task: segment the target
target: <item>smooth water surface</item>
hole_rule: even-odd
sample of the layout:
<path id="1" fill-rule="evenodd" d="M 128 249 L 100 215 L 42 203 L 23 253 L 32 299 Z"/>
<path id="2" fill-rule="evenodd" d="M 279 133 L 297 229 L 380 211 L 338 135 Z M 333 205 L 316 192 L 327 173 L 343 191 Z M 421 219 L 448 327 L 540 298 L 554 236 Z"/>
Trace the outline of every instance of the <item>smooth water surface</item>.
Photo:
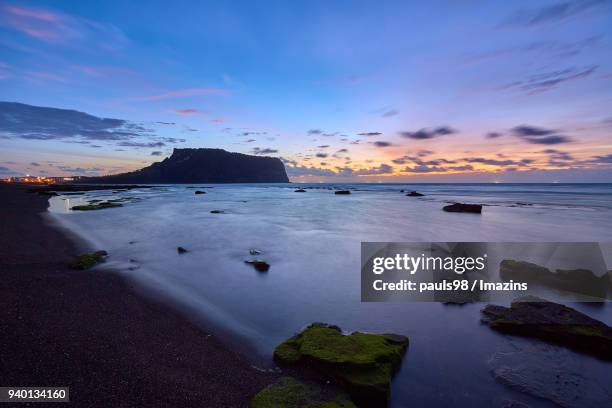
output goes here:
<path id="1" fill-rule="evenodd" d="M 106 249 L 110 254 L 108 265 L 184 307 L 194 316 L 204 316 L 252 344 L 270 365 L 273 346 L 313 321 L 329 322 L 349 331 L 396 332 L 410 337 L 410 347 L 393 385 L 392 406 L 501 406 L 506 399 L 516 399 L 534 406 L 550 406 L 546 399 L 534 399 L 494 380 L 493 369 L 500 353 L 533 348 L 534 341 L 499 335 L 480 323 L 481 304 L 450 306 L 434 303 L 360 303 L 360 242 L 365 241 L 535 241 L 612 241 L 612 185 L 525 184 L 430 184 L 420 185 L 360 184 L 340 186 L 354 189 L 349 196 L 335 195 L 321 184 L 303 194 L 293 190 L 307 185 L 200 185 L 208 194 L 195 195 L 193 187 L 177 185 L 117 192 L 105 191 L 51 198 L 51 217 L 89 241 L 97 249 Z M 602 397 L 612 396 L 605 380 L 612 374 L 610 364 L 567 351 L 572 356 L 569 365 L 588 384 L 601 383 Z M 70 207 L 92 199 L 129 198 L 122 208 L 85 212 L 68 211 Z M 481 215 L 442 212 L 441 207 L 452 201 L 488 204 Z M 612 325 L 611 307 L 578 305 L 587 313 Z M 243 261 L 255 258 L 264 259 L 272 265 L 268 273 L 259 273 Z M 416 190 L 425 194 L 422 198 L 407 197 L 398 190 Z M 251 256 L 250 249 L 261 250 L 261 255 Z M 179 256 L 177 246 L 190 250 Z M 223 210 L 223 214 L 211 214 L 210 210 Z"/>

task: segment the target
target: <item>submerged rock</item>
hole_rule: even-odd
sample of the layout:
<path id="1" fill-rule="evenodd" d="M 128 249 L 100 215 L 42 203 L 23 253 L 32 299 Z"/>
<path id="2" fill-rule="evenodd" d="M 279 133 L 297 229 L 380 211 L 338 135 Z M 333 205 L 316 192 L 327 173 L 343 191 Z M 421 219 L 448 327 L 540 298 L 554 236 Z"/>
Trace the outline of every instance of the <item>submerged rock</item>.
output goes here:
<path id="1" fill-rule="evenodd" d="M 210 213 L 213 214 L 222 214 L 225 212 L 222 210 L 211 210 Z"/>
<path id="2" fill-rule="evenodd" d="M 413 197 L 420 197 L 424 196 L 424 194 L 414 191 L 412 191 L 408 193 L 407 192 L 406 196 Z"/>
<path id="3" fill-rule="evenodd" d="M 73 265 L 74 269 L 84 270 L 89 269 L 99 263 L 103 262 L 108 254 L 105 250 L 79 255 Z"/>
<path id="4" fill-rule="evenodd" d="M 260 255 L 261 253 L 261 251 L 252 248 L 252 249 L 249 250 L 250 255 Z"/>
<path id="5" fill-rule="evenodd" d="M 270 266 L 268 263 L 262 260 L 248 260 L 244 262 L 251 265 L 258 271 L 261 272 L 266 272 L 269 270 Z"/>
<path id="6" fill-rule="evenodd" d="M 594 367 L 590 364 L 586 370 L 584 357 L 565 349 L 539 342 L 512 341 L 491 356 L 488 362 L 492 374 L 496 381 L 519 392 L 551 402 L 556 406 L 568 408 L 601 407 L 608 406 L 612 396 L 612 391 L 608 385 L 609 379 L 603 367 Z M 513 408 L 524 408 L 525 405 L 514 405 L 506 405 Z"/>
<path id="7" fill-rule="evenodd" d="M 306 191 L 307 190 L 301 189 L 297 189 L 293 192 L 305 193 Z"/>
<path id="8" fill-rule="evenodd" d="M 351 401 L 346 394 L 331 387 L 312 383 L 306 383 L 298 380 L 292 377 L 281 377 L 278 381 L 270 385 L 257 393 L 251 402 L 251 408 L 277 408 L 284 407 L 291 408 L 295 407 L 306 408 L 356 408 L 355 404 Z"/>
<path id="9" fill-rule="evenodd" d="M 348 195 L 352 193 L 348 190 L 339 190 L 334 192 L 336 193 L 334 194 L 339 195 Z"/>
<path id="10" fill-rule="evenodd" d="M 208 194 L 204 191 L 199 190 L 195 191 L 195 195 L 206 194 Z"/>
<path id="11" fill-rule="evenodd" d="M 591 270 L 583 269 L 567 270 L 557 269 L 555 273 L 546 268 L 533 263 L 511 260 L 503 260 L 500 264 L 500 278 L 506 281 L 511 280 L 543 285 L 552 288 L 586 295 L 601 298 L 606 298 L 607 294 L 607 288 L 609 285 L 608 276 L 597 277 Z"/>
<path id="12" fill-rule="evenodd" d="M 38 195 L 47 196 L 58 196 L 59 194 L 53 191 L 48 191 L 42 190 L 37 192 Z"/>
<path id="13" fill-rule="evenodd" d="M 482 211 L 482 205 L 478 204 L 471 204 L 457 203 L 453 203 L 455 204 L 444 206 L 443 209 L 444 211 L 451 212 L 459 212 L 476 213 L 480 214 Z"/>
<path id="14" fill-rule="evenodd" d="M 482 321 L 493 329 L 506 333 L 517 335 L 537 338 L 552 343 L 564 346 L 574 350 L 593 355 L 604 360 L 612 361 L 612 328 L 603 323 L 569 307 L 534 297 L 525 297 L 514 300 L 510 308 L 494 305 L 487 305 L 482 311 L 483 317 Z"/>
<path id="15" fill-rule="evenodd" d="M 122 207 L 122 204 L 119 203 L 106 201 L 106 202 L 84 205 L 79 205 L 71 207 L 71 210 L 76 211 L 87 211 L 104 209 L 109 208 Z"/>
<path id="16" fill-rule="evenodd" d="M 320 323 L 314 323 L 300 333 L 277 346 L 274 352 L 275 358 L 281 363 L 311 368 L 325 375 L 332 377 L 348 392 L 352 399 L 360 405 L 369 405 L 378 406 L 388 402 L 392 377 L 400 364 L 408 346 L 408 337 L 391 334 L 372 334 L 356 332 L 349 335 L 343 335 L 339 327 Z"/>
<path id="17" fill-rule="evenodd" d="M 177 251 L 179 254 L 183 254 L 189 252 L 188 250 L 183 247 L 179 246 L 178 248 L 177 246 Z"/>

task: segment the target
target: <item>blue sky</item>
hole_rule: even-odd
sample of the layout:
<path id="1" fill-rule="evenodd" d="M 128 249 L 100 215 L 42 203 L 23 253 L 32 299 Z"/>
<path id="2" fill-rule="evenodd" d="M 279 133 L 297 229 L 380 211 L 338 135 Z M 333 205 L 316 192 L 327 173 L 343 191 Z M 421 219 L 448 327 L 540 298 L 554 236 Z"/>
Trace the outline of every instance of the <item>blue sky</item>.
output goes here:
<path id="1" fill-rule="evenodd" d="M 132 170 L 169 156 L 175 147 L 218 147 L 233 151 L 282 157 L 293 180 L 410 181 L 609 181 L 612 174 L 612 2 L 597 0 L 577 1 L 481 2 L 240 1 L 214 2 L 196 1 L 150 2 L 0 1 L 0 101 L 24 104 L 0 104 L 0 177 L 25 173 L 47 175 L 97 175 Z"/>

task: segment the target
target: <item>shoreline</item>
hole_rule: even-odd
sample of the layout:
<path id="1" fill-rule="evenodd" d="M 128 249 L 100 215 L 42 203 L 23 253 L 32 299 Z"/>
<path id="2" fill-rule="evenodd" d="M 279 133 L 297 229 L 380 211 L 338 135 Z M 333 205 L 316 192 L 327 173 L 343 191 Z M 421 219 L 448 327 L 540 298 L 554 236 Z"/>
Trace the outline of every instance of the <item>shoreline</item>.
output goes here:
<path id="1" fill-rule="evenodd" d="M 81 406 L 248 406 L 253 395 L 278 378 L 278 374 L 258 370 L 218 331 L 208 332 L 208 325 L 198 319 L 207 330 L 193 323 L 170 306 L 144 295 L 127 280 L 115 273 L 73 270 L 68 265 L 85 245 L 69 232 L 52 224 L 44 214 L 47 208 L 47 197 L 35 195 L 24 187 L 0 185 L 0 210 L 3 214 L 3 224 L 0 233 L 0 264 L 2 271 L 0 287 L 0 306 L 5 313 L 0 328 L 5 335 L 0 340 L 2 386 L 70 386 L 71 403 Z"/>

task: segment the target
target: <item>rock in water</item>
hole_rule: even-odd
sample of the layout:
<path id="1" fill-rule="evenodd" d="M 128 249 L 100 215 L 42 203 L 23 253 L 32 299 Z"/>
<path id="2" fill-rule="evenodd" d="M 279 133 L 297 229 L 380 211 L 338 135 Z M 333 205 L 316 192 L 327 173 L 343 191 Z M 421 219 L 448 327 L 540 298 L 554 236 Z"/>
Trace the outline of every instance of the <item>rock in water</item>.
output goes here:
<path id="1" fill-rule="evenodd" d="M 556 289 L 604 299 L 607 298 L 608 276 L 597 277 L 591 270 L 584 269 L 566 270 L 558 269 L 554 272 L 546 268 L 533 263 L 511 260 L 503 260 L 500 264 L 500 278 L 506 281 L 510 280 L 542 285 Z"/>
<path id="2" fill-rule="evenodd" d="M 107 202 L 103 202 L 95 204 L 79 205 L 71 207 L 70 209 L 74 211 L 88 211 L 104 209 L 110 208 L 121 207 L 123 205 L 115 202 L 105 201 Z"/>
<path id="3" fill-rule="evenodd" d="M 83 254 L 77 257 L 77 259 L 73 265 L 73 268 L 83 270 L 89 269 L 101 262 L 103 262 L 108 254 L 106 251 L 101 250 L 96 252 Z"/>
<path id="4" fill-rule="evenodd" d="M 352 193 L 348 190 L 339 190 L 334 192 L 336 193 L 334 194 L 339 195 L 348 195 Z"/>
<path id="5" fill-rule="evenodd" d="M 480 214 L 482 211 L 482 205 L 478 204 L 473 204 L 453 203 L 455 204 L 444 206 L 443 209 L 444 211 L 451 212 L 457 212 L 476 213 Z"/>
<path id="6" fill-rule="evenodd" d="M 270 385 L 262 390 L 255 396 L 251 402 L 251 408 L 274 408 L 285 407 L 289 408 L 293 407 L 308 408 L 356 408 L 346 394 L 331 387 L 312 383 L 306 383 L 298 380 L 292 377 L 281 377 L 277 382 Z"/>
<path id="7" fill-rule="evenodd" d="M 177 246 L 177 251 L 179 254 L 183 254 L 188 252 L 188 250 L 187 250 L 183 247 L 179 246 L 178 248 Z"/>
<path id="8" fill-rule="evenodd" d="M 280 159 L 272 157 L 245 155 L 246 154 L 228 152 L 221 149 L 199 148 L 176 148 L 170 157 L 139 170 L 132 172 L 100 177 L 89 177 L 81 179 L 81 183 L 129 183 L 133 182 L 144 183 L 266 183 L 289 182 L 284 166 Z"/>
<path id="9" fill-rule="evenodd" d="M 424 194 L 416 192 L 417 191 L 411 191 L 411 192 L 406 194 L 406 196 L 415 197 L 420 197 L 424 196 Z"/>
<path id="10" fill-rule="evenodd" d="M 196 193 L 194 194 L 198 195 L 203 194 L 207 194 L 205 193 L 207 192 L 198 190 L 194 192 Z"/>
<path id="11" fill-rule="evenodd" d="M 510 334 L 538 338 L 548 342 L 564 346 L 574 350 L 593 355 L 603 360 L 612 361 L 612 328 L 603 323 L 569 307 L 534 297 L 525 297 L 514 300 L 510 308 L 488 304 L 482 311 L 483 317 L 482 321 L 493 329 Z"/>
<path id="12" fill-rule="evenodd" d="M 222 214 L 225 212 L 222 210 L 211 210 L 210 213 L 213 214 Z"/>
<path id="13" fill-rule="evenodd" d="M 262 272 L 266 272 L 269 270 L 270 266 L 268 263 L 262 260 L 251 260 L 249 261 L 245 261 L 245 263 L 252 265 L 257 271 Z"/>
<path id="14" fill-rule="evenodd" d="M 372 334 L 356 332 L 349 335 L 343 335 L 339 327 L 321 323 L 314 323 L 300 333 L 277 346 L 274 352 L 274 357 L 283 364 L 312 368 L 321 373 L 335 379 L 349 394 L 358 405 L 371 406 L 383 406 L 388 402 L 392 377 L 399 366 L 408 347 L 408 337 L 391 334 Z"/>
<path id="15" fill-rule="evenodd" d="M 297 189 L 293 192 L 304 193 L 307 191 L 303 189 Z"/>
<path id="16" fill-rule="evenodd" d="M 605 374 L 605 367 L 596 367 L 590 366 L 586 369 L 583 357 L 566 349 L 538 342 L 512 342 L 494 354 L 488 362 L 489 366 L 496 381 L 523 393 L 552 402 L 557 406 L 568 408 L 579 408 L 590 407 L 597 408 L 607 406 L 612 398 L 612 389 L 608 386 L 609 379 Z"/>

